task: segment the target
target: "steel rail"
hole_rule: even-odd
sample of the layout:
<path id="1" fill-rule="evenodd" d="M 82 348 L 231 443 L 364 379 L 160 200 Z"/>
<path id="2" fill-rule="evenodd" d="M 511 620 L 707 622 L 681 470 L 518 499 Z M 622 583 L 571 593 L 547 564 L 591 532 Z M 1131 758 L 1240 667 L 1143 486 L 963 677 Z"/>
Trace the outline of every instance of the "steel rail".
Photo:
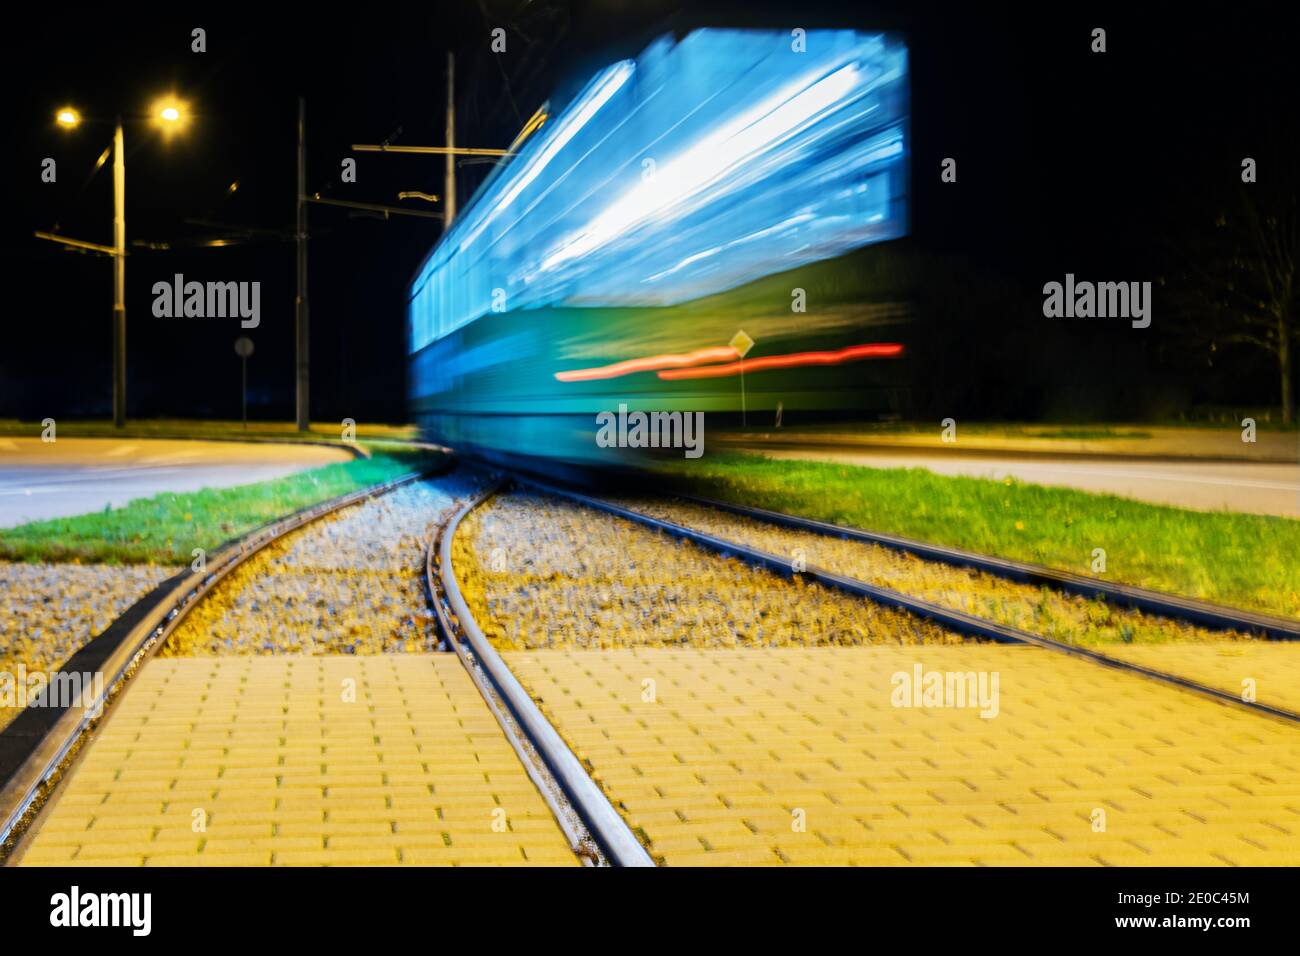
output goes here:
<path id="1" fill-rule="evenodd" d="M 676 536 L 721 553 L 742 557 L 785 577 L 801 576 L 888 607 L 906 611 L 963 634 L 1005 643 L 1022 643 L 1061 653 L 1189 691 L 1223 704 L 1300 725 L 1300 713 L 1254 701 L 1246 701 L 1231 693 L 1179 676 L 1112 657 L 1094 650 L 1068 644 L 943 607 L 888 588 L 884 588 L 808 565 L 801 571 L 795 570 L 789 559 L 660 519 L 596 498 L 517 476 L 516 482 Z"/>
<path id="2" fill-rule="evenodd" d="M 602 853 L 576 808 L 572 804 L 542 756 L 521 728 L 487 672 L 477 660 L 460 633 L 457 620 L 443 596 L 438 548 L 450 519 L 439 524 L 426 543 L 425 560 L 425 579 L 426 595 L 438 621 L 439 629 L 447 646 L 455 652 L 486 702 L 544 801 L 548 806 L 575 854 L 588 866 L 608 866 L 608 858 Z M 480 504 L 501 487 L 499 483 L 477 495 L 476 504 Z"/>
<path id="3" fill-rule="evenodd" d="M 774 511 L 691 495 L 677 495 L 684 501 L 715 508 L 775 525 L 874 544 L 956 566 L 967 567 L 1019 582 L 1045 585 L 1088 598 L 1103 597 L 1121 605 L 1215 629 L 1245 630 L 1264 634 L 1271 640 L 1300 640 L 1300 621 L 1238 609 L 1190 598 L 1108 581 L 1034 564 L 1005 559 Z"/>
<path id="4" fill-rule="evenodd" d="M 602 791 L 545 716 L 478 626 L 460 591 L 452 563 L 452 545 L 456 531 L 464 517 L 495 493 L 494 487 L 466 503 L 445 526 L 438 549 L 439 570 L 443 592 L 451 614 L 459 624 L 461 633 L 478 666 L 482 668 L 532 746 L 541 757 L 568 800 L 580 815 L 594 840 L 612 864 L 618 866 L 655 866 L 653 860 Z M 456 636 L 449 631 L 449 640 L 455 646 Z"/>
<path id="5" fill-rule="evenodd" d="M 58 674 L 104 673 L 103 689 L 94 699 L 63 707 L 28 707 L 0 734 L 0 856 L 8 862 L 20 831 L 30 829 L 38 802 L 54 790 L 49 784 L 71 752 L 106 714 L 108 705 L 143 663 L 153 656 L 186 615 L 225 577 L 254 554 L 280 538 L 334 512 L 445 469 L 446 465 L 414 472 L 301 509 L 263 524 L 209 555 L 202 570 L 183 571 L 164 581 L 125 611 L 62 666 Z"/>

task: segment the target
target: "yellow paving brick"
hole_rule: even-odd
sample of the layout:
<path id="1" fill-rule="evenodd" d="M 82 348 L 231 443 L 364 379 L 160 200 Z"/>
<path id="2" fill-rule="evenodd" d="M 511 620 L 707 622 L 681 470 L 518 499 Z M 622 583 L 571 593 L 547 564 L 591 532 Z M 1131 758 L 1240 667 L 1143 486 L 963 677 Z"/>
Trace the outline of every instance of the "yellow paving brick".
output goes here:
<path id="1" fill-rule="evenodd" d="M 80 854 L 68 864 L 80 867 L 140 867 L 146 865 L 146 860 L 144 856 L 131 854 L 118 856 L 103 855 Z"/>
<path id="2" fill-rule="evenodd" d="M 1150 645 L 1108 645 L 1101 649 L 1110 656 L 1178 675 L 1235 695 L 1240 695 L 1249 690 L 1259 702 L 1300 713 L 1300 644 L 1286 641 L 1253 640 L 1209 643 L 1174 643 Z"/>
<path id="3" fill-rule="evenodd" d="M 79 845 L 61 845 L 49 843 L 44 843 L 39 847 L 35 847 L 28 851 L 25 857 L 27 865 L 46 866 L 65 866 L 74 863 Z"/>
<path id="4" fill-rule="evenodd" d="M 577 865 L 577 859 L 463 667 L 455 656 L 411 654 L 347 659 L 319 657 L 157 658 L 143 668 L 87 752 L 23 858 L 26 865 L 324 865 L 363 866 L 407 863 L 461 865 Z M 338 692 L 343 676 L 356 680 L 356 702 L 344 704 Z"/>
<path id="5" fill-rule="evenodd" d="M 1288 865 L 1300 860 L 1300 729 L 1145 680 L 1033 648 L 973 644 L 953 647 L 830 647 L 716 650 L 654 648 L 509 652 L 506 660 L 654 855 L 671 865 L 960 865 Z M 974 708 L 895 705 L 896 676 L 913 677 L 918 664 L 924 673 L 999 675 L 996 715 L 985 718 Z"/>

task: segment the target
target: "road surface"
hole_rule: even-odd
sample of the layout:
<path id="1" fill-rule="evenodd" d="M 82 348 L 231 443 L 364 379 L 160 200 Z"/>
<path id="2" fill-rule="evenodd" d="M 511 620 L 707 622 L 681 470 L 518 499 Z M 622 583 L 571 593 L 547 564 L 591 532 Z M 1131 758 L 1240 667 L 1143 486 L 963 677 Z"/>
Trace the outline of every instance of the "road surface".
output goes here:
<path id="1" fill-rule="evenodd" d="M 1287 463 L 1129 460 L 963 454 L 959 456 L 937 451 L 901 452 L 815 446 L 785 449 L 761 445 L 742 448 L 777 458 L 808 459 L 882 468 L 924 468 L 942 475 L 958 475 L 1003 480 L 1008 477 L 1035 484 L 1069 487 L 1095 493 L 1107 493 L 1144 501 L 1198 510 L 1227 510 L 1257 514 L 1300 517 L 1300 465 Z"/>
<path id="2" fill-rule="evenodd" d="M 164 492 L 185 492 L 265 481 L 310 468 L 350 460 L 353 456 L 343 448 L 312 445 L 142 439 L 63 438 L 49 444 L 37 438 L 0 437 L 0 528 L 15 526 L 29 521 L 80 514 L 124 505 L 131 500 Z"/>

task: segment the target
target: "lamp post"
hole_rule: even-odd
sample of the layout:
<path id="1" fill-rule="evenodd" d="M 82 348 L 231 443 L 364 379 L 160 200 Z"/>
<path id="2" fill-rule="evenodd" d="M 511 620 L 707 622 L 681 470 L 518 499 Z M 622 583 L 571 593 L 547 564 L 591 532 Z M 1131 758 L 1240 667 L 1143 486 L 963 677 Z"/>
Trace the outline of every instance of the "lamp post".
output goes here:
<path id="1" fill-rule="evenodd" d="M 309 384 L 310 369 L 309 354 L 309 313 L 308 290 L 308 228 L 306 187 L 305 132 L 305 100 L 300 97 L 298 103 L 297 199 L 296 210 L 296 286 L 295 309 L 295 420 L 298 431 L 307 432 L 310 428 Z"/>
<path id="2" fill-rule="evenodd" d="M 35 234 L 40 238 L 108 255 L 114 260 L 114 292 L 112 338 L 113 416 L 115 427 L 122 428 L 126 422 L 126 329 L 125 280 L 126 236 L 125 211 L 125 154 L 123 124 L 120 116 L 116 119 L 113 143 L 114 200 L 113 243 L 110 247 L 40 232 Z M 169 96 L 156 102 L 151 112 L 155 122 L 168 132 L 182 128 L 186 121 L 184 105 Z M 64 107 L 56 112 L 56 123 L 67 130 L 75 128 L 83 122 L 80 113 L 72 107 Z"/>
<path id="3" fill-rule="evenodd" d="M 123 127 L 119 116 L 116 123 L 114 139 L 114 255 L 113 358 L 113 410 L 115 427 L 122 428 L 126 422 L 126 330 L 125 275 L 126 239 L 125 212 L 125 156 Z"/>
<path id="4" fill-rule="evenodd" d="M 247 359 L 254 353 L 254 344 L 251 339 L 245 336 L 241 336 L 234 343 L 235 352 L 241 359 L 242 368 L 241 383 L 241 417 L 244 431 L 247 429 L 246 397 L 247 389 Z"/>
<path id="5" fill-rule="evenodd" d="M 446 157 L 444 195 L 444 232 L 449 229 L 457 213 L 455 167 L 455 156 L 449 151 Z M 447 59 L 447 99 L 445 133 L 448 150 L 454 150 L 455 146 L 454 70 L 454 54 L 448 50 Z"/>

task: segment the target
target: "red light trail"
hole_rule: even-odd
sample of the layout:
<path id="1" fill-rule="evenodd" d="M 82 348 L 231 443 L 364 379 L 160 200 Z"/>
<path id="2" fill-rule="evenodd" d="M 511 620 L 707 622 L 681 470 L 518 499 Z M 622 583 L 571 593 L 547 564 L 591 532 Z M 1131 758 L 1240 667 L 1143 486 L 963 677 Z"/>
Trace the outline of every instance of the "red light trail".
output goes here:
<path id="1" fill-rule="evenodd" d="M 666 354 L 625 361 L 605 366 L 554 373 L 555 378 L 561 382 L 584 381 L 613 378 L 642 371 L 678 368 L 706 363 L 735 359 L 739 354 L 730 345 L 700 349 L 684 354 Z"/>
<path id="2" fill-rule="evenodd" d="M 747 362 L 736 361 L 738 354 L 731 346 L 710 347 L 683 354 L 665 354 L 615 363 L 610 365 L 555 373 L 555 379 L 564 382 L 587 381 L 613 378 L 644 371 L 657 371 L 660 379 L 669 380 L 722 377 L 739 374 L 743 368 L 746 372 L 807 366 L 827 366 L 869 358 L 891 358 L 903 355 L 904 346 L 897 343 L 873 343 L 847 347 L 839 350 L 793 353 L 752 359 Z M 712 361 L 726 364 L 710 365 Z"/>
<path id="3" fill-rule="evenodd" d="M 772 369 L 812 366 L 828 366 L 868 358 L 893 358 L 903 355 L 904 346 L 897 343 L 874 343 L 848 347 L 840 350 L 807 352 L 761 357 L 742 362 L 736 361 L 721 365 L 660 371 L 657 377 L 667 380 L 724 377 L 739 374 L 743 370 L 748 373 Z"/>

